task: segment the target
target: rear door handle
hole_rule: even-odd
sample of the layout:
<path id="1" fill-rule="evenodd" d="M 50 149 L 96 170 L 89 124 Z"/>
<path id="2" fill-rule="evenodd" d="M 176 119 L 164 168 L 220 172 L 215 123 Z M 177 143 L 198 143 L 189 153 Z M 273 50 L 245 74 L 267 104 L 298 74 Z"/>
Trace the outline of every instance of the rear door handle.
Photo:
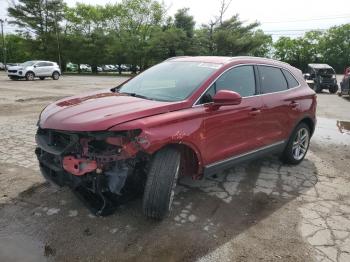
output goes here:
<path id="1" fill-rule="evenodd" d="M 299 103 L 295 101 L 292 101 L 290 104 L 291 107 L 294 108 L 298 107 Z"/>
<path id="2" fill-rule="evenodd" d="M 261 110 L 256 108 L 253 108 L 249 113 L 250 115 L 255 116 L 259 115 L 261 112 Z"/>

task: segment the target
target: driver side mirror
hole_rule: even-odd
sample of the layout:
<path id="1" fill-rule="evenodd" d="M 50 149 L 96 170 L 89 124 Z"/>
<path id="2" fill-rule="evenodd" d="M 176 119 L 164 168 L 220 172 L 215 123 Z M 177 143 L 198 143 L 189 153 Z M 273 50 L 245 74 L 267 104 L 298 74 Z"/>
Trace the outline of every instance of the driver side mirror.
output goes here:
<path id="1" fill-rule="evenodd" d="M 236 92 L 228 90 L 220 90 L 214 95 L 213 100 L 213 102 L 214 106 L 218 106 L 237 105 L 241 103 L 242 99 L 241 95 Z"/>
<path id="2" fill-rule="evenodd" d="M 38 65 L 34 65 L 34 68 L 38 67 L 36 66 Z"/>

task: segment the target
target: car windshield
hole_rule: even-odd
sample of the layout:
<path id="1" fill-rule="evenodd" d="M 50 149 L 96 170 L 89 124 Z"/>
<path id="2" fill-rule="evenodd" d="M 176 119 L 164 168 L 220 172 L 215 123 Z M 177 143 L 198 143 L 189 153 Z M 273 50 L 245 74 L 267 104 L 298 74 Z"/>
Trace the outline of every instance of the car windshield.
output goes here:
<path id="1" fill-rule="evenodd" d="M 131 95 L 143 97 L 149 99 L 161 101 L 181 101 L 189 97 L 207 78 L 221 66 L 220 64 L 193 62 L 182 62 L 170 61 L 168 62 L 164 62 L 152 67 L 131 80 L 120 87 L 118 91 L 121 93 L 127 93 Z"/>
<path id="2" fill-rule="evenodd" d="M 24 67 L 33 66 L 31 65 L 35 64 L 35 61 L 29 61 L 22 63 L 21 66 Z"/>
<path id="3" fill-rule="evenodd" d="M 331 75 L 335 74 L 334 70 L 330 68 L 328 69 L 319 69 L 318 72 L 320 75 Z"/>

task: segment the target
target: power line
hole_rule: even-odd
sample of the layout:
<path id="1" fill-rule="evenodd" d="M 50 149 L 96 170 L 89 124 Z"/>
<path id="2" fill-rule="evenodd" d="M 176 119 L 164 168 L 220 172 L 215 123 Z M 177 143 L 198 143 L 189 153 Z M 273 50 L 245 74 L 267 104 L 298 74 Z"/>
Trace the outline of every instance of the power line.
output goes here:
<path id="1" fill-rule="evenodd" d="M 265 32 L 300 32 L 315 31 L 325 31 L 329 29 L 283 29 L 279 30 L 277 29 L 275 30 L 262 30 Z"/>
<path id="2" fill-rule="evenodd" d="M 349 18 L 350 20 L 350 14 L 345 14 L 343 15 L 336 16 L 330 17 L 324 17 L 312 18 L 306 19 L 288 20 L 270 21 L 261 21 L 261 24 L 281 23 L 286 23 L 301 22 L 312 21 L 327 20 L 340 19 Z"/>

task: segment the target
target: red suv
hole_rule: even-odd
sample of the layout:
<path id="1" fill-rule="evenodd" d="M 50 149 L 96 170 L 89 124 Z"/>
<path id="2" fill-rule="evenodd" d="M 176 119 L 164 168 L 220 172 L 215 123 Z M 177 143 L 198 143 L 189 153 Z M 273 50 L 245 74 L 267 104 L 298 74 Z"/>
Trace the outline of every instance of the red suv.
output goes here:
<path id="1" fill-rule="evenodd" d="M 301 71 L 285 63 L 267 59 L 251 57 L 177 57 L 165 61 L 114 88 L 61 100 L 46 107 L 41 113 L 36 137 L 37 145 L 36 152 L 43 175 L 60 186 L 67 185 L 89 202 L 91 209 L 98 215 L 106 215 L 113 210 L 113 205 L 132 191 L 143 191 L 143 210 L 146 216 L 158 219 L 164 218 L 170 210 L 178 177 L 189 175 L 195 178 L 216 173 L 240 162 L 267 154 L 278 153 L 284 162 L 292 164 L 299 164 L 305 156 L 315 127 L 316 96 L 303 79 Z"/>

